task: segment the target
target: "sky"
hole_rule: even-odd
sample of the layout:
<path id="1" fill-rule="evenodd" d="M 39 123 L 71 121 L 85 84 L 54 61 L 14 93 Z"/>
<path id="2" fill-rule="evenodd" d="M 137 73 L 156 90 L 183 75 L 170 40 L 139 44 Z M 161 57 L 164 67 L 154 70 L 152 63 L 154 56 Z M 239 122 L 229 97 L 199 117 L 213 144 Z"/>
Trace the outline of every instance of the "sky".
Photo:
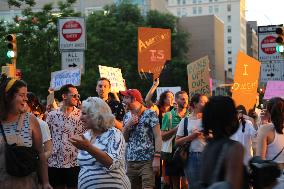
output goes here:
<path id="1" fill-rule="evenodd" d="M 246 17 L 247 21 L 256 21 L 258 22 L 258 26 L 265 25 L 273 25 L 284 24 L 284 17 L 283 13 L 284 5 L 284 0 L 246 0 Z"/>

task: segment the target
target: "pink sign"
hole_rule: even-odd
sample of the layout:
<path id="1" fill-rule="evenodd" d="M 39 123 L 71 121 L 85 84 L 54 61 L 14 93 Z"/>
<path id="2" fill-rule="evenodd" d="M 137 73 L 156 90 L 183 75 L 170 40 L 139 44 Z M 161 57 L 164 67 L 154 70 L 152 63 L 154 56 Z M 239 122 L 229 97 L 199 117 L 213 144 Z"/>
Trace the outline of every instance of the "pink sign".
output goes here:
<path id="1" fill-rule="evenodd" d="M 284 81 L 268 81 L 267 84 L 264 96 L 264 99 L 270 99 L 274 97 L 280 97 L 284 98 Z"/>

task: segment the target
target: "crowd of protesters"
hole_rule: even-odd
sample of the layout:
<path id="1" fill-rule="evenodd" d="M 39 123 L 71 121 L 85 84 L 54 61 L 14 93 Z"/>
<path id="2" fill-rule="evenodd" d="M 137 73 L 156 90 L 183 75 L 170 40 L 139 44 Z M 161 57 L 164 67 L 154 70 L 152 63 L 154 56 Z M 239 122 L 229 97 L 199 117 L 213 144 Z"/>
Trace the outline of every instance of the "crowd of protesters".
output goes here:
<path id="1" fill-rule="evenodd" d="M 226 96 L 218 96 L 208 97 L 203 94 L 194 94 L 190 100 L 186 91 L 179 91 L 175 94 L 169 91 L 164 91 L 156 101 L 152 100 L 153 95 L 159 84 L 159 79 L 155 80 L 145 99 L 146 104 L 139 89 L 130 89 L 111 96 L 111 84 L 107 78 L 100 78 L 97 82 L 96 91 L 99 97 L 89 97 L 81 103 L 79 92 L 76 87 L 70 84 L 62 86 L 60 90 L 60 103 L 52 107 L 49 105 L 46 109 L 41 104 L 34 93 L 28 92 L 27 84 L 21 80 L 11 79 L 2 74 L 0 82 L 0 189 L 35 189 L 39 188 L 50 189 L 94 189 L 98 188 L 131 189 L 196 189 L 215 188 L 246 189 L 250 188 L 261 189 L 284 189 L 284 100 L 280 97 L 270 99 L 259 115 L 254 109 L 248 110 L 240 104 L 237 108 L 233 98 Z M 39 154 L 38 169 L 28 175 L 22 176 L 13 176 L 8 174 L 5 156 L 7 149 L 7 144 L 30 147 L 36 150 Z M 252 156 L 259 156 L 259 162 L 271 162 L 265 160 L 273 160 L 277 166 L 274 178 L 264 181 L 251 181 Z M 183 161 L 175 157 L 178 150 L 187 143 L 185 151 L 186 155 Z M 262 187 L 254 187 L 254 182 L 264 183 Z M 169 149 L 166 153 L 165 146 Z"/>

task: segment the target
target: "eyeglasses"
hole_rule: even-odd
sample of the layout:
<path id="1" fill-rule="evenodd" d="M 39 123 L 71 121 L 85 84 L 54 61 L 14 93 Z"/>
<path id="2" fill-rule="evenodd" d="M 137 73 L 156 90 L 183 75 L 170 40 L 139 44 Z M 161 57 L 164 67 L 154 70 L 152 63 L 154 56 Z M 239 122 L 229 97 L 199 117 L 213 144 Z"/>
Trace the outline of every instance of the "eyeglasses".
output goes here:
<path id="1" fill-rule="evenodd" d="M 80 99 L 80 94 L 71 94 L 69 95 L 73 98 L 77 98 Z"/>

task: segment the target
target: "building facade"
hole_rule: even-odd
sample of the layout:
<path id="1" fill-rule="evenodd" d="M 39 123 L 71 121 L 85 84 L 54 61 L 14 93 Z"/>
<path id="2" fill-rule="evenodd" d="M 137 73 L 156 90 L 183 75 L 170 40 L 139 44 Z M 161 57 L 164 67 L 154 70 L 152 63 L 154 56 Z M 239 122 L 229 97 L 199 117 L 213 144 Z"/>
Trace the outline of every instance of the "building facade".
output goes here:
<path id="1" fill-rule="evenodd" d="M 258 41 L 257 30 L 255 30 L 255 28 L 257 29 L 257 22 L 255 21 L 251 21 L 247 22 L 247 55 L 248 55 L 258 60 Z"/>
<path id="2" fill-rule="evenodd" d="M 188 62 L 192 62 L 198 59 L 208 55 L 210 64 L 210 75 L 212 79 L 213 89 L 214 90 L 220 85 L 225 83 L 224 58 L 224 25 L 222 21 L 217 17 L 213 15 L 206 16 L 186 17 L 180 18 L 178 24 L 179 29 L 190 33 L 190 37 L 188 41 L 189 51 L 187 55 Z M 208 31 L 212 31 L 209 34 Z"/>
<path id="3" fill-rule="evenodd" d="M 181 17 L 192 17 L 204 15 L 214 15 L 218 17 L 224 24 L 224 55 L 225 63 L 224 68 L 227 73 L 226 74 L 229 78 L 233 78 L 234 73 L 235 69 L 237 55 L 239 51 L 247 52 L 246 31 L 245 8 L 245 0 L 168 0 L 168 5 L 167 7 L 170 12 L 176 16 Z M 208 34 L 213 31 L 207 30 Z"/>

